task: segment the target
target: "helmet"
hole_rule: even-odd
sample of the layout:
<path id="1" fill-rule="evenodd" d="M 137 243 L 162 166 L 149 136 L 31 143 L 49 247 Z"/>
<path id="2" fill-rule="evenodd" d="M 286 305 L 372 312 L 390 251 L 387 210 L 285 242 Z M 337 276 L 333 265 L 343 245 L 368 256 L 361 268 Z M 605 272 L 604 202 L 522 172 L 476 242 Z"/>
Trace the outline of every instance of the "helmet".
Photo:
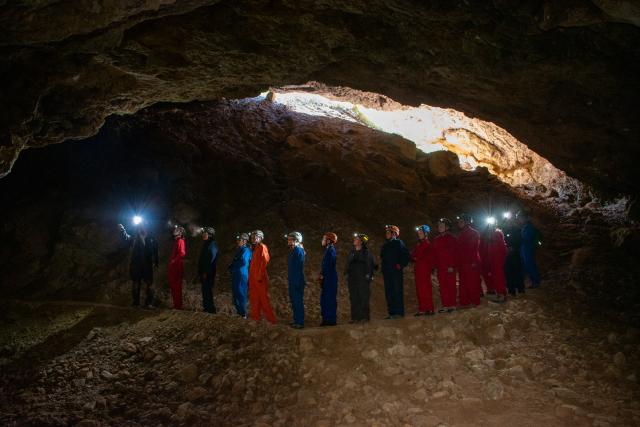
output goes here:
<path id="1" fill-rule="evenodd" d="M 394 225 L 385 225 L 385 230 L 389 231 L 396 234 L 396 236 L 398 236 L 400 235 L 400 231 L 398 227 Z"/>
<path id="2" fill-rule="evenodd" d="M 323 235 L 334 244 L 336 244 L 338 239 L 337 235 L 335 233 L 331 232 L 328 232 Z"/>
<path id="3" fill-rule="evenodd" d="M 177 225 L 175 225 L 174 228 L 174 235 L 179 234 L 182 236 L 186 235 L 185 234 L 185 230 L 184 227 Z"/>
<path id="4" fill-rule="evenodd" d="M 358 232 L 354 233 L 354 238 L 359 238 L 363 244 L 365 244 L 367 243 L 369 239 L 368 235 L 367 235 L 363 233 L 356 233 Z"/>
<path id="5" fill-rule="evenodd" d="M 462 213 L 456 217 L 458 218 L 456 219 L 464 221 L 465 223 L 469 224 L 473 223 L 473 219 L 472 216 L 466 213 Z"/>
<path id="6" fill-rule="evenodd" d="M 442 223 L 443 224 L 447 227 L 451 228 L 452 224 L 451 220 L 450 220 L 447 218 L 440 218 L 438 221 L 438 223 Z"/>
<path id="7" fill-rule="evenodd" d="M 249 234 L 247 233 L 240 233 L 236 235 L 236 240 L 244 240 L 248 241 L 249 239 Z"/>
<path id="8" fill-rule="evenodd" d="M 292 231 L 294 232 L 291 232 L 285 237 L 290 238 L 299 243 L 302 243 L 303 241 L 303 237 L 301 233 L 296 231 Z"/>
<path id="9" fill-rule="evenodd" d="M 418 226 L 416 227 L 416 231 L 422 230 L 425 235 L 429 233 L 431 229 L 430 228 L 428 225 L 424 224 L 420 226 Z"/>
<path id="10" fill-rule="evenodd" d="M 254 230 L 251 234 L 252 236 L 256 236 L 260 238 L 260 239 L 264 239 L 264 233 L 260 230 Z"/>
<path id="11" fill-rule="evenodd" d="M 202 230 L 202 232 L 206 233 L 211 237 L 213 237 L 215 234 L 215 229 L 212 227 L 203 227 Z"/>

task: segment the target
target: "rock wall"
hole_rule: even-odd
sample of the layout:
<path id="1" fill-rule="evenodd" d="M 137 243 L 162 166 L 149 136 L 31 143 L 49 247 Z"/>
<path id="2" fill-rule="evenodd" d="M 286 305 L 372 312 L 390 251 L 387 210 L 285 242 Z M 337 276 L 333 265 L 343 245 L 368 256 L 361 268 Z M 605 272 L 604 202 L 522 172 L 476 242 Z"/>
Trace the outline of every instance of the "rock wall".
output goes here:
<path id="1" fill-rule="evenodd" d="M 459 110 L 471 116 L 496 123 L 562 170 L 610 195 L 638 193 L 638 121 L 635 113 L 640 59 L 637 47 L 640 36 L 637 5 L 630 1 L 598 1 L 580 0 L 564 3 L 537 0 L 516 2 L 410 1 L 326 2 L 300 1 L 219 1 L 211 0 L 120 2 L 5 1 L 0 8 L 0 76 L 3 82 L 0 99 L 0 173 L 6 174 L 22 149 L 95 135 L 108 115 L 130 114 L 159 101 L 183 101 L 253 96 L 270 86 L 301 83 L 312 80 L 385 94 L 407 105 L 426 104 Z"/>

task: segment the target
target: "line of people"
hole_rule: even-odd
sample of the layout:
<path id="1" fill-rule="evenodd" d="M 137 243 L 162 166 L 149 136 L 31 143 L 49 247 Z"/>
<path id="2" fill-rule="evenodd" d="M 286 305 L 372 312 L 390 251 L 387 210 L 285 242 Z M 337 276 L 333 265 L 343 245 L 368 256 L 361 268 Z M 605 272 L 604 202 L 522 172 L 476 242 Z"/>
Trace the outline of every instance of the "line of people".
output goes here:
<path id="1" fill-rule="evenodd" d="M 413 262 L 418 306 L 416 316 L 436 314 L 432 285 L 432 274 L 435 269 L 441 301 L 440 312 L 451 312 L 456 309 L 477 306 L 483 293 L 482 280 L 489 294 L 495 295 L 493 302 L 504 302 L 508 294 L 524 293 L 524 274 L 528 275 L 534 288 L 541 284 L 534 253 L 541 242 L 541 235 L 523 211 L 514 219 L 505 214 L 504 231 L 497 227 L 497 221 L 490 217 L 482 234 L 475 229 L 470 215 L 462 214 L 457 217 L 458 235 L 452 233 L 452 222 L 446 218 L 438 219 L 436 236 L 430 240 L 431 229 L 427 224 L 416 227 L 417 243 L 410 252 L 400 237 L 400 229 L 394 225 L 385 225 L 385 241 L 380 250 L 380 264 L 368 248 L 369 236 L 356 232 L 353 237 L 353 246 L 347 257 L 344 273 L 348 288 L 352 323 L 368 322 L 370 318 L 369 302 L 374 274 L 379 268 L 382 273 L 388 314 L 386 320 L 405 316 L 404 297 L 404 269 Z M 231 274 L 233 304 L 238 315 L 259 321 L 263 316 L 269 323 L 277 323 L 269 297 L 269 277 L 267 271 L 270 255 L 261 230 L 236 235 L 237 249 L 229 268 Z M 142 282 L 146 285 L 145 306 L 154 306 L 153 269 L 158 266 L 158 244 L 139 224 L 135 236 L 129 235 L 123 226 L 119 226 L 124 240 L 132 247 L 130 270 L 134 306 L 139 306 Z M 304 291 L 307 283 L 305 272 L 305 253 L 302 233 L 295 231 L 285 235 L 290 250 L 287 261 L 289 297 L 293 314 L 292 327 L 298 329 L 305 326 Z M 337 301 L 338 281 L 336 248 L 338 237 L 334 232 L 326 232 L 321 241 L 324 250 L 318 282 L 321 287 L 321 326 L 334 326 L 337 322 Z M 204 227 L 197 273 L 201 286 L 204 312 L 216 313 L 213 290 L 219 252 L 213 227 Z M 184 227 L 176 226 L 173 231 L 174 243 L 169 261 L 168 278 L 174 309 L 182 309 L 182 289 L 185 256 Z"/>

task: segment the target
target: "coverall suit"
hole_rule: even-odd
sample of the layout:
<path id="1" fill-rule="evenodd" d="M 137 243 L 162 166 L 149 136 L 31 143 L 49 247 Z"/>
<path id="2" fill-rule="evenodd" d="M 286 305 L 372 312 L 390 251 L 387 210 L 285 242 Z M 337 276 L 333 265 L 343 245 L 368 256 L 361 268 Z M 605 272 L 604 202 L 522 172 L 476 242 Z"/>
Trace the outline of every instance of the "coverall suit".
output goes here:
<path id="1" fill-rule="evenodd" d="M 411 256 L 415 264 L 414 268 L 416 291 L 418 302 L 418 311 L 422 313 L 434 311 L 432 286 L 432 277 L 433 259 L 432 246 L 428 239 L 426 238 L 419 241 L 412 251 Z"/>
<path id="2" fill-rule="evenodd" d="M 185 242 L 183 238 L 179 238 L 174 241 L 172 252 L 169 260 L 168 273 L 168 280 L 172 298 L 174 309 L 182 309 L 183 306 L 182 301 L 182 288 L 184 272 L 184 266 L 183 261 L 186 255 Z"/>
<path id="3" fill-rule="evenodd" d="M 433 248 L 439 286 L 442 307 L 447 309 L 457 307 L 456 266 L 456 260 L 457 240 L 454 235 L 447 231 L 436 236 L 433 242 Z"/>
<path id="4" fill-rule="evenodd" d="M 268 293 L 268 281 L 267 266 L 270 260 L 268 249 L 264 244 L 260 242 L 254 247 L 249 268 L 249 295 L 251 314 L 252 319 L 259 321 L 263 313 L 268 322 L 275 324 L 276 319 L 271 306 Z"/>

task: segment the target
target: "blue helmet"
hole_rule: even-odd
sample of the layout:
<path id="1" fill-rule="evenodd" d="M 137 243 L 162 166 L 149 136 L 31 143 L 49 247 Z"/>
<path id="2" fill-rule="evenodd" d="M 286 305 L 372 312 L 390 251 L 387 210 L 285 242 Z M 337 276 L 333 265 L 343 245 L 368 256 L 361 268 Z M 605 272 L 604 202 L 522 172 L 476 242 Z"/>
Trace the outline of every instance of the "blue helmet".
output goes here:
<path id="1" fill-rule="evenodd" d="M 420 226 L 418 226 L 416 227 L 416 231 L 422 230 L 425 233 L 423 234 L 428 234 L 430 231 L 430 227 L 428 225 L 424 224 Z"/>

